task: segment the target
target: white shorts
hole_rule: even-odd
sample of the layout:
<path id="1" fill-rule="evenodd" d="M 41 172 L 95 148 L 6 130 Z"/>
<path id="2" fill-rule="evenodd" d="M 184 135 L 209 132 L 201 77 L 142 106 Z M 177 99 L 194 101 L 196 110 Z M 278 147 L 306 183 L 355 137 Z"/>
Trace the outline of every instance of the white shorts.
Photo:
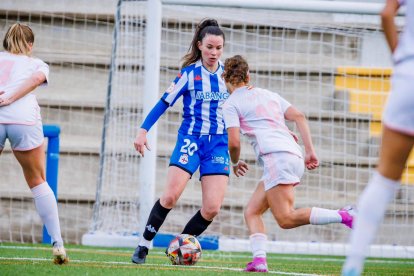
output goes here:
<path id="1" fill-rule="evenodd" d="M 266 191 L 280 184 L 298 184 L 304 172 L 304 160 L 300 157 L 296 155 L 289 152 L 274 152 L 276 153 L 271 153 L 260 156 L 259 162 L 263 165 L 263 175 L 261 179 L 264 183 L 265 191 Z"/>
<path id="2" fill-rule="evenodd" d="M 383 115 L 383 123 L 389 128 L 399 132 L 414 136 L 414 75 L 404 74 L 401 73 L 402 70 L 407 70 L 411 68 L 414 72 L 414 63 L 410 62 L 413 66 L 408 66 L 410 63 L 405 64 L 401 64 L 401 68 L 396 68 L 396 71 L 392 78 L 392 90 L 388 98 Z"/>
<path id="3" fill-rule="evenodd" d="M 44 143 L 44 137 L 42 123 L 43 122 L 39 121 L 34 125 L 30 125 L 8 124 L 0 124 L 0 149 L 4 149 L 6 139 L 8 139 L 10 143 L 13 150 L 20 151 L 24 151 L 31 150 L 38 147 Z"/>

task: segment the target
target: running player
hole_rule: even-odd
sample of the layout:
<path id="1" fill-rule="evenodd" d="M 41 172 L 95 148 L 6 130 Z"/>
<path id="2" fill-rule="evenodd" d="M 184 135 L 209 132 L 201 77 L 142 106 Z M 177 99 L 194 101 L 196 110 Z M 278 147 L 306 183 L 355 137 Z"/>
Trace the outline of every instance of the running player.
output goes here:
<path id="1" fill-rule="evenodd" d="M 244 216 L 249 229 L 253 261 L 247 264 L 245 271 L 252 272 L 267 272 L 266 251 L 266 243 L 267 239 L 262 215 L 269 207 L 280 228 L 289 229 L 308 224 L 320 225 L 332 223 L 342 223 L 351 228 L 353 220 L 353 209 L 349 207 L 338 210 L 330 210 L 316 207 L 295 209 L 294 204 L 294 187 L 299 184 L 305 167 L 310 170 L 316 169 L 320 164 L 315 153 L 307 121 L 303 114 L 278 94 L 267 90 L 249 86 L 250 77 L 248 64 L 243 57 L 237 55 L 226 60 L 223 75 L 230 96 L 223 106 L 223 112 L 229 139 L 229 148 L 232 168 L 236 176 L 243 176 L 247 170 L 247 164 L 239 159 L 241 147 L 240 142 L 240 131 L 250 140 L 259 162 L 264 167 L 263 175 L 245 209 Z M 294 121 L 303 140 L 306 154 L 304 158 L 301 149 L 285 124 L 285 120 Z"/>
<path id="2" fill-rule="evenodd" d="M 49 69 L 48 65 L 39 59 L 31 57 L 34 40 L 34 35 L 30 27 L 24 24 L 16 23 L 11 26 L 6 33 L 3 42 L 4 52 L 0 52 L 0 155 L 8 138 L 14 154 L 21 166 L 28 185 L 32 192 L 37 210 L 53 242 L 53 250 L 54 262 L 59 264 L 66 263 L 68 259 L 63 244 L 58 215 L 57 203 L 54 194 L 45 179 L 45 153 L 43 145 L 44 139 L 40 110 L 36 97 L 32 92 L 37 86 L 48 84 Z"/>
<path id="3" fill-rule="evenodd" d="M 401 176 L 414 143 L 414 87 L 413 83 L 414 75 L 414 0 L 388 0 L 381 14 L 385 37 L 393 54 L 394 64 L 394 72 L 392 78 L 392 89 L 383 113 L 383 124 L 381 148 L 377 170 L 373 175 L 358 202 L 359 215 L 355 222 L 355 228 L 351 234 L 351 246 L 341 275 L 359 275 L 363 272 L 364 261 L 369 247 L 372 242 L 381 223 L 388 205 L 394 198 L 400 187 Z M 405 27 L 400 40 L 398 38 L 397 29 L 394 19 L 401 5 L 406 5 L 406 16 Z"/>
<path id="4" fill-rule="evenodd" d="M 203 233 L 218 213 L 220 209 L 228 183 L 229 163 L 227 136 L 222 115 L 222 104 L 229 95 L 221 76 L 223 68 L 220 58 L 223 52 L 225 37 L 216 20 L 212 19 L 205 19 L 198 24 L 191 43 L 189 51 L 183 58 L 183 63 L 181 71 L 156 105 L 148 115 L 141 126 L 134 143 L 135 148 L 143 157 L 145 147 L 149 149 L 146 136 L 151 127 L 167 109 L 183 96 L 183 120 L 178 132 L 177 142 L 172 154 L 167 174 L 167 183 L 162 195 L 154 204 L 137 247 L 132 257 L 132 262 L 140 264 L 145 262 L 151 242 L 155 236 L 170 211 L 175 205 L 192 175 L 199 167 L 202 192 L 202 208 L 189 220 L 182 233 L 198 236 Z"/>

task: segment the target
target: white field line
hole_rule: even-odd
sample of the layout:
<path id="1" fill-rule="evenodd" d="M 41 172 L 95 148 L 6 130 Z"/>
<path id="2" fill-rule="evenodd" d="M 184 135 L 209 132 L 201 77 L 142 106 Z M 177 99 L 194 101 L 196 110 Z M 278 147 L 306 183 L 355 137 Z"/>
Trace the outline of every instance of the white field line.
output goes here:
<path id="1" fill-rule="evenodd" d="M 208 266 L 177 266 L 162 264 L 142 264 L 139 266 L 158 267 L 160 266 L 165 267 L 171 267 L 175 270 L 196 269 L 201 269 L 212 270 L 210 269 L 228 271 L 243 272 L 243 269 L 233 268 L 220 267 Z M 130 262 L 126 262 L 104 261 L 94 261 L 76 260 L 70 259 L 70 263 L 83 263 L 88 264 L 88 263 L 108 265 L 130 265 L 128 266 L 134 265 Z M 44 261 L 51 262 L 51 259 L 43 258 L 32 258 L 10 257 L 0 257 L 0 260 L 19 261 Z M 272 274 L 287 275 L 312 276 L 318 276 L 318 274 L 292 273 L 294 272 L 270 271 L 268 273 Z"/>
<path id="2" fill-rule="evenodd" d="M 323 258 L 307 257 L 305 254 L 300 257 L 286 256 L 268 256 L 267 259 L 290 260 L 294 261 L 298 260 L 309 261 L 340 262 L 344 262 L 344 259 L 336 258 Z M 128 254 L 133 252 L 133 249 L 129 250 L 125 250 L 93 249 L 70 248 L 66 251 L 82 252 L 87 253 L 124 253 Z M 219 253 L 219 251 L 212 251 L 218 253 L 212 253 L 203 251 L 203 257 L 207 257 L 212 256 L 218 257 L 217 255 L 225 257 L 230 257 L 251 259 L 251 255 L 233 254 L 227 252 Z M 412 261 L 406 260 L 402 261 L 398 260 L 393 260 L 367 259 L 365 263 L 373 263 L 396 264 L 407 264 L 414 265 L 414 260 Z M 20 249 L 29 250 L 51 250 L 51 248 L 45 247 L 16 246 L 0 245 L 0 248 L 22 250 Z M 166 255 L 162 252 L 154 252 L 151 254 L 162 255 Z"/>

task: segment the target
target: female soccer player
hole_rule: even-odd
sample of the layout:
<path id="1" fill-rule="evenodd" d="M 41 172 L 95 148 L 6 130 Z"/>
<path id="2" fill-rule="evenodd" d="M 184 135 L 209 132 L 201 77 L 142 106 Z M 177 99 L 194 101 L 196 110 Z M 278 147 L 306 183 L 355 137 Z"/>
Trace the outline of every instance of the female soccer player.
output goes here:
<path id="1" fill-rule="evenodd" d="M 45 153 L 43 145 L 44 138 L 40 113 L 40 109 L 35 96 L 32 92 L 37 86 L 48 84 L 49 66 L 41 60 L 31 56 L 34 40 L 34 35 L 30 27 L 16 22 L 7 31 L 3 41 L 4 52 L 0 52 L 0 155 L 4 147 L 6 137 L 9 141 L 14 154 L 21 166 L 28 185 L 32 192 L 36 208 L 52 239 L 54 262 L 61 264 L 68 261 L 62 240 L 56 199 L 51 189 L 45 179 Z"/>
<path id="2" fill-rule="evenodd" d="M 360 197 L 358 205 L 359 213 L 355 223 L 355 228 L 351 234 L 351 247 L 342 271 L 342 275 L 358 275 L 362 274 L 366 253 L 376 234 L 378 228 L 384 216 L 387 206 L 394 198 L 399 189 L 401 176 L 414 143 L 414 87 L 413 83 L 414 75 L 414 0 L 388 0 L 381 14 L 383 27 L 386 39 L 393 54 L 394 66 L 394 72 L 392 78 L 392 89 L 383 113 L 383 121 L 382 140 L 378 166 L 368 185 Z M 406 16 L 405 27 L 400 40 L 398 40 L 397 28 L 394 22 L 394 18 L 401 5 L 406 5 Z"/>
<path id="3" fill-rule="evenodd" d="M 144 147 L 148 148 L 146 134 L 167 108 L 175 103 L 179 97 L 183 96 L 183 120 L 179 130 L 176 145 L 171 157 L 167 175 L 167 183 L 163 193 L 152 209 L 137 248 L 132 257 L 132 262 L 140 264 L 145 262 L 150 244 L 170 211 L 175 205 L 192 175 L 199 167 L 202 192 L 202 208 L 189 220 L 182 233 L 197 236 L 204 232 L 220 209 L 227 186 L 229 173 L 227 136 L 222 115 L 222 105 L 229 95 L 221 77 L 223 66 L 219 59 L 223 52 L 225 37 L 216 20 L 212 19 L 206 19 L 199 23 L 195 32 L 188 52 L 183 58 L 183 63 L 181 71 L 156 105 L 148 115 L 142 124 L 134 143 L 135 149 L 144 157 Z"/>
<path id="4" fill-rule="evenodd" d="M 263 175 L 245 209 L 244 216 L 250 232 L 250 240 L 253 256 L 253 261 L 247 264 L 245 271 L 254 272 L 267 272 L 265 226 L 261 215 L 269 208 L 279 225 L 284 229 L 288 229 L 308 224 L 320 225 L 331 223 L 342 223 L 351 228 L 353 219 L 352 208 L 344 208 L 340 210 L 331 210 L 314 207 L 294 209 L 294 187 L 299 183 L 304 171 L 304 166 L 311 171 L 319 166 L 319 162 L 314 150 L 307 121 L 303 114 L 278 94 L 267 90 L 249 86 L 250 77 L 248 64 L 241 56 L 237 55 L 225 60 L 223 77 L 230 95 L 223 107 L 223 112 L 229 139 L 229 148 L 232 168 L 236 176 L 243 176 L 247 170 L 247 164 L 239 159 L 241 147 L 240 142 L 240 132 L 247 136 L 253 147 L 259 162 L 264 167 Z M 301 149 L 285 124 L 285 120 L 294 121 L 299 131 L 303 141 L 306 153 L 304 158 Z"/>

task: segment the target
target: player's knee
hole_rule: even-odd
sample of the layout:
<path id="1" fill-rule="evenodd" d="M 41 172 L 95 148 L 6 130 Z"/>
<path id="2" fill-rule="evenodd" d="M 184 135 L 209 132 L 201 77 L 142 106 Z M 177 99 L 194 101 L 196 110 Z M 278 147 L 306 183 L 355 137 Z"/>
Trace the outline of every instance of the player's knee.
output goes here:
<path id="1" fill-rule="evenodd" d="M 163 195 L 160 199 L 160 204 L 165 208 L 170 209 L 174 207 L 178 199 L 179 198 L 173 195 Z"/>
<path id="2" fill-rule="evenodd" d="M 252 208 L 249 206 L 248 205 L 244 211 L 244 216 L 245 220 L 247 220 L 252 217 L 259 215 L 260 215 L 258 211 L 253 208 Z"/>
<path id="3" fill-rule="evenodd" d="M 276 220 L 279 225 L 282 229 L 290 229 L 294 227 L 294 225 L 290 216 L 286 214 L 284 214 L 276 216 Z"/>
<path id="4" fill-rule="evenodd" d="M 204 208 L 203 206 L 203 217 L 207 220 L 211 220 L 219 213 L 220 207 L 220 206 L 207 206 Z"/>
<path id="5" fill-rule="evenodd" d="M 279 226 L 283 229 L 289 229 L 293 228 L 292 224 L 288 222 L 281 222 L 283 223 L 279 223 Z"/>

